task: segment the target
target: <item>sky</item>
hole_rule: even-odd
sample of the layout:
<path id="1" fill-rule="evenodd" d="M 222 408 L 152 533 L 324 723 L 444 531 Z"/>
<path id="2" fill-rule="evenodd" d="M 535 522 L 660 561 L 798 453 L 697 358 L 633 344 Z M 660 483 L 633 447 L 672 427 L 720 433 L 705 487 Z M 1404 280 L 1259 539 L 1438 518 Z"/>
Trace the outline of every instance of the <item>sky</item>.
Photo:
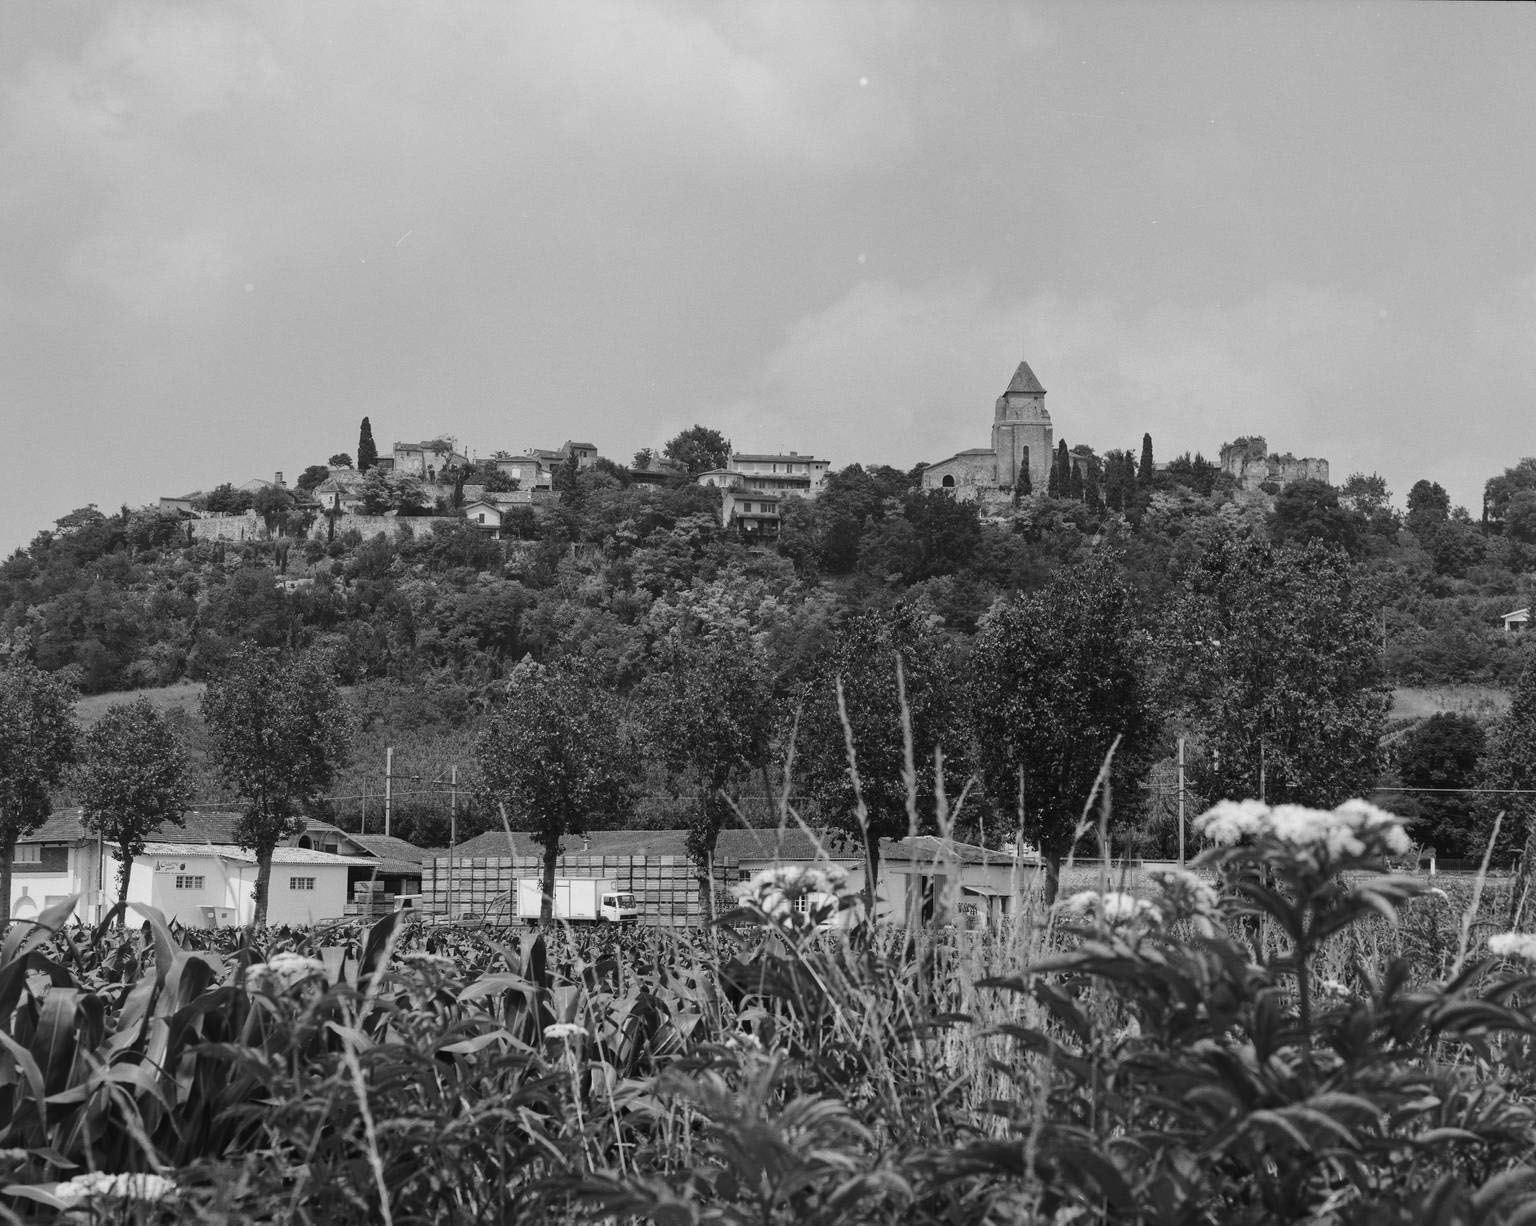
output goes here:
<path id="1" fill-rule="evenodd" d="M 1058 439 L 1134 450 L 1148 431 L 1160 459 L 1261 433 L 1275 451 L 1327 458 L 1336 484 L 1355 471 L 1381 473 L 1400 507 L 1414 480 L 1435 479 L 1477 515 L 1484 481 L 1536 449 L 1536 9 L 1511 5 L 1088 3 L 706 3 L 594 0 L 531 3 L 381 0 L 6 0 L 0 7 L 0 398 L 11 477 L 0 483 L 0 555 L 75 507 L 132 505 L 353 454 L 364 414 L 379 445 L 451 434 L 476 456 L 584 439 L 620 462 L 698 422 L 721 430 L 743 451 L 787 450 L 904 468 L 988 443 L 993 404 L 1023 357 L 1044 384 Z"/>

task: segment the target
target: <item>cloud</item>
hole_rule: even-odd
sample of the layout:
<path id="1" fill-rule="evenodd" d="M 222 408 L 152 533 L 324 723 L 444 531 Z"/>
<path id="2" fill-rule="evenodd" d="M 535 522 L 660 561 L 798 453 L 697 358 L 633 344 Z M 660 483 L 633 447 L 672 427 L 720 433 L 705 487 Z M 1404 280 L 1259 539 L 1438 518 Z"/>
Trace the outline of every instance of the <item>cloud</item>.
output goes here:
<path id="1" fill-rule="evenodd" d="M 1049 292 L 1012 297 L 979 278 L 911 288 L 884 281 L 862 282 L 826 308 L 795 322 L 752 380 L 749 392 L 725 411 L 725 427 L 739 446 L 815 449 L 841 463 L 875 460 L 909 464 L 988 444 L 993 404 L 1022 356 L 1045 384 L 1057 436 L 1103 448 L 1138 446 L 1143 431 L 1152 432 L 1164 457 L 1186 449 L 1212 453 L 1239 434 L 1265 433 L 1277 449 L 1318 455 L 1350 446 L 1359 431 L 1379 431 L 1370 400 L 1356 403 L 1349 389 L 1365 372 L 1390 366 L 1373 303 L 1329 287 L 1280 284 L 1233 307 L 1156 302 L 1142 306 L 1106 297 L 1072 298 Z"/>

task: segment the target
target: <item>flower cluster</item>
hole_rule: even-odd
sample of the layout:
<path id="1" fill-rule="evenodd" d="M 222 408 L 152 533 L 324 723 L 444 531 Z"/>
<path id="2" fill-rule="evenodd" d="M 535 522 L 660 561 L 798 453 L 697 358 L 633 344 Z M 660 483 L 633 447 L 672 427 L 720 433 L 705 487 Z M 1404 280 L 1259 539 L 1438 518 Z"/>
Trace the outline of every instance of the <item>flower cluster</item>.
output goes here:
<path id="1" fill-rule="evenodd" d="M 1178 920 L 1199 918 L 1212 919 L 1219 913 L 1219 894 L 1215 887 L 1203 877 L 1186 870 L 1179 869 L 1170 871 L 1153 873 L 1152 877 L 1162 891 L 1162 902 L 1170 918 Z"/>
<path id="2" fill-rule="evenodd" d="M 1058 905 L 1061 910 L 1067 913 L 1085 916 L 1095 916 L 1110 926 L 1117 927 L 1139 921 L 1154 925 L 1162 923 L 1162 911 L 1153 903 L 1122 892 L 1109 892 L 1085 891 L 1073 895 Z"/>
<path id="3" fill-rule="evenodd" d="M 53 1190 L 53 1197 L 69 1205 L 97 1197 L 149 1203 L 162 1201 L 174 1195 L 178 1189 L 175 1181 L 157 1174 L 147 1173 L 141 1174 L 90 1172 L 61 1183 Z"/>
<path id="4" fill-rule="evenodd" d="M 576 1023 L 553 1023 L 544 1028 L 543 1035 L 546 1040 L 563 1042 L 584 1037 L 587 1033 L 585 1027 Z"/>
<path id="5" fill-rule="evenodd" d="M 1357 860 L 1390 854 L 1402 855 L 1411 845 L 1401 819 L 1363 800 L 1350 800 L 1332 810 L 1319 810 L 1297 805 L 1268 805 L 1256 800 L 1222 801 L 1195 819 L 1195 829 L 1219 846 L 1263 839 L 1277 840 L 1313 863 Z"/>
<path id="6" fill-rule="evenodd" d="M 754 906 L 770 917 L 783 917 L 793 912 L 798 901 L 805 898 L 809 903 L 835 904 L 847 884 L 847 872 L 840 867 L 831 864 L 818 867 L 776 867 L 762 870 L 737 888 L 737 895 L 743 904 Z"/>
<path id="7" fill-rule="evenodd" d="M 408 967 L 422 973 L 432 973 L 446 976 L 456 974 L 459 968 L 454 958 L 435 953 L 414 951 L 401 955 L 401 961 Z"/>
<path id="8" fill-rule="evenodd" d="M 1522 932 L 1507 932 L 1491 936 L 1488 940 L 1487 945 L 1490 953 L 1500 957 L 1515 958 L 1536 963 L 1536 933 Z"/>
<path id="9" fill-rule="evenodd" d="M 271 955 L 266 962 L 253 964 L 246 969 L 246 990 L 251 991 L 269 991 L 281 993 L 306 984 L 317 978 L 323 979 L 325 974 L 324 966 L 320 961 L 289 951 L 281 951 Z"/>

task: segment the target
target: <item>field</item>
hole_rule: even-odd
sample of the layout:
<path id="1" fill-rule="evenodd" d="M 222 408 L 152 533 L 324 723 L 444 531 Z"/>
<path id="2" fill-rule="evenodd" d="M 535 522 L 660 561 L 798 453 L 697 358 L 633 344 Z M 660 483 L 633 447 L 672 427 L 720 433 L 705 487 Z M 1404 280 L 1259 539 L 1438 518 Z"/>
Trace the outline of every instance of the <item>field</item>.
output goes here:
<path id="1" fill-rule="evenodd" d="M 1510 695 L 1507 690 L 1481 685 L 1430 686 L 1394 688 L 1388 716 L 1389 720 L 1418 720 L 1443 712 L 1482 718 L 1492 718 L 1503 714 L 1510 706 Z"/>
<path id="2" fill-rule="evenodd" d="M 691 932 L 410 927 L 388 919 L 368 931 L 174 932 L 147 910 L 125 931 L 13 926 L 0 950 L 0 1206 L 15 1221 L 405 1223 L 409 1222 L 908 1223 L 1525 1222 L 1533 1125 L 1531 937 L 1503 941 L 1508 883 L 1394 877 L 1379 869 L 1385 846 L 1376 827 L 1356 826 L 1300 846 L 1293 831 L 1265 831 L 1207 853 L 1198 874 L 1139 881 L 1136 894 L 1081 892 L 1051 911 L 1032 904 L 1004 931 L 967 931 L 942 907 L 932 928 L 823 928 L 830 915 L 794 903 L 826 883 L 765 878 L 721 926 Z"/>

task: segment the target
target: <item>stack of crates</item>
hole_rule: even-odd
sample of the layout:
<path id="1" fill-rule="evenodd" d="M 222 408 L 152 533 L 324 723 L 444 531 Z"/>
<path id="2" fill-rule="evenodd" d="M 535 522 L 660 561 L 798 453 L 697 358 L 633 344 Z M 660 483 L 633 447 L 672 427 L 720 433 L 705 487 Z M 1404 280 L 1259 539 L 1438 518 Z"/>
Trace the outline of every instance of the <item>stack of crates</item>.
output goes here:
<path id="1" fill-rule="evenodd" d="M 695 926 L 702 922 L 697 875 L 692 861 L 687 856 L 602 856 L 578 853 L 561 856 L 556 865 L 556 877 L 605 879 L 613 882 L 615 889 L 633 891 L 640 912 L 639 923 L 676 928 Z M 541 878 L 544 864 L 541 857 L 515 856 L 466 858 L 441 856 L 423 866 L 422 908 L 423 914 L 454 919 L 467 913 L 496 919 L 518 918 L 516 881 Z M 738 877 L 735 859 L 716 860 L 714 882 L 716 895 L 729 890 Z"/>

